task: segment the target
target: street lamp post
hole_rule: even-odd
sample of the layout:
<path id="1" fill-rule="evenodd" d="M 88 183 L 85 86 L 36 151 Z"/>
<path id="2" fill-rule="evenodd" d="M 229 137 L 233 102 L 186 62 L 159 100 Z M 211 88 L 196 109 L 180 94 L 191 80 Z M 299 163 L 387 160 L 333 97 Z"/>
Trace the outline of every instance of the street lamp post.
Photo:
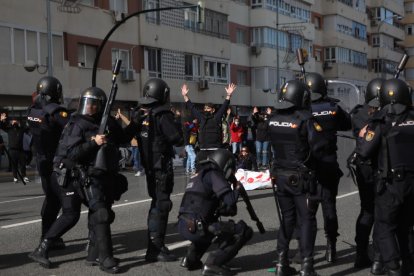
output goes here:
<path id="1" fill-rule="evenodd" d="M 47 63 L 47 71 L 49 76 L 53 76 L 53 59 L 52 46 L 53 48 L 52 40 L 51 21 L 50 0 L 46 0 L 47 16 L 47 48 L 48 52 Z"/>
<path id="2" fill-rule="evenodd" d="M 396 14 L 393 15 L 382 19 L 381 19 L 378 24 L 378 36 L 379 44 L 377 48 L 377 55 L 378 77 L 380 77 L 380 74 L 384 73 L 383 66 L 384 63 L 382 59 L 380 61 L 379 49 L 380 51 L 381 45 L 381 36 L 380 31 L 383 24 L 386 20 L 391 19 L 397 19 L 398 21 L 402 20 L 403 17 Z"/>
<path id="3" fill-rule="evenodd" d="M 152 12 L 171 10 L 184 9 L 193 8 L 197 8 L 197 15 L 199 22 L 197 23 L 202 23 L 204 14 L 203 3 L 202 1 L 199 1 L 197 5 L 189 5 L 176 7 L 172 7 L 158 8 L 138 11 L 131 14 L 127 16 L 120 21 L 112 27 L 103 40 L 100 45 L 97 51 L 93 66 L 92 75 L 92 86 L 95 87 L 96 85 L 96 76 L 98 63 L 103 49 L 106 43 L 110 37 L 115 31 L 119 27 L 132 17 L 139 16 L 140 14 Z"/>

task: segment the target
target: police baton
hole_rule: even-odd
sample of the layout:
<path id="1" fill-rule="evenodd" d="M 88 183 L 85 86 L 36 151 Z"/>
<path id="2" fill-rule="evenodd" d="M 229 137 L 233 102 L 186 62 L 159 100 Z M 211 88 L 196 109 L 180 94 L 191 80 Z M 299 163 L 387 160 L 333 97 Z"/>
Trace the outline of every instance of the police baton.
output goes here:
<path id="1" fill-rule="evenodd" d="M 23 176 L 22 175 L 18 167 L 17 161 L 15 164 L 15 160 L 12 159 L 10 154 L 6 147 L 4 147 L 4 150 L 9 160 L 11 165 L 16 168 L 17 174 L 20 179 L 25 186 L 26 184 L 26 183 Z"/>
<path id="2" fill-rule="evenodd" d="M 306 74 L 305 70 L 304 65 L 306 61 L 306 54 L 304 49 L 300 48 L 298 48 L 296 52 L 297 58 L 298 63 L 301 68 L 301 76 L 302 80 L 306 85 L 306 80 L 305 76 Z"/>
<path id="3" fill-rule="evenodd" d="M 397 67 L 396 72 L 394 76 L 394 78 L 398 79 L 400 74 L 404 69 L 408 61 L 409 57 L 407 54 L 404 54 L 399 63 Z"/>
<path id="4" fill-rule="evenodd" d="M 283 218 L 281 214 L 281 211 L 277 195 L 277 191 L 276 178 L 273 178 L 272 176 L 271 180 L 273 193 L 274 195 L 276 206 L 277 216 L 280 224 L 280 228 L 282 228 L 283 233 L 286 238 L 286 232 L 284 223 Z"/>

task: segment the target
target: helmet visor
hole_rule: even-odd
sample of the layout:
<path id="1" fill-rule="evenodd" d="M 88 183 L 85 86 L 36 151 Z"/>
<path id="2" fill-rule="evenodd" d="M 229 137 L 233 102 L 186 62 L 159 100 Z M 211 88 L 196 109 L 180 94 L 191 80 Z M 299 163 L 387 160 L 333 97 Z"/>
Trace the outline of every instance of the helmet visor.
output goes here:
<path id="1" fill-rule="evenodd" d="M 84 115 L 89 115 L 91 116 L 98 113 L 101 113 L 104 107 L 103 108 L 102 103 L 99 99 L 87 97 L 82 97 L 80 100 L 78 109 L 78 113 Z"/>

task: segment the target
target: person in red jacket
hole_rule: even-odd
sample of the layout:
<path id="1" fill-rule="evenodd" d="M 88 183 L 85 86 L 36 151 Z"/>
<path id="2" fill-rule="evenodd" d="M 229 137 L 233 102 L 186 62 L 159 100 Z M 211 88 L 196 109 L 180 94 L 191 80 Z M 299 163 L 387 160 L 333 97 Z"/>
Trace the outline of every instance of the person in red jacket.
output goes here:
<path id="1" fill-rule="evenodd" d="M 233 121 L 230 126 L 231 139 L 232 149 L 232 153 L 235 154 L 239 153 L 241 151 L 243 135 L 244 131 L 243 128 L 240 123 L 239 117 L 234 117 Z"/>

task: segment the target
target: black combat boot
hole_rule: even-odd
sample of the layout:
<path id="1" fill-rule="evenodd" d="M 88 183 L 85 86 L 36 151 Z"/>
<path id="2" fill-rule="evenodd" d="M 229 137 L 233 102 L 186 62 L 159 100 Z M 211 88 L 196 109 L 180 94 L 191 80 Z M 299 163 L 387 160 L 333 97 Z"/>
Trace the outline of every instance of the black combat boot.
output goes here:
<path id="1" fill-rule="evenodd" d="M 278 253 L 278 261 L 276 265 L 276 267 L 275 274 L 278 276 L 287 276 L 296 274 L 297 272 L 294 268 L 290 267 L 289 262 L 288 256 L 287 252 L 283 251 Z"/>
<path id="2" fill-rule="evenodd" d="M 327 240 L 327 244 L 326 249 L 325 258 L 327 262 L 332 262 L 332 263 L 336 261 L 336 241 L 335 241 L 328 239 Z"/>
<path id="3" fill-rule="evenodd" d="M 38 263 L 42 266 L 46 268 L 50 268 L 51 264 L 50 260 L 48 258 L 48 253 L 52 240 L 48 239 L 43 239 L 39 245 L 33 252 L 28 255 L 29 258 Z"/>
<path id="4" fill-rule="evenodd" d="M 61 250 L 66 248 L 66 246 L 62 238 L 58 238 L 54 240 L 53 241 L 49 249 L 50 250 Z"/>
<path id="5" fill-rule="evenodd" d="M 201 260 L 191 260 L 187 257 L 183 257 L 181 262 L 180 265 L 180 266 L 188 269 L 186 270 L 190 270 L 189 271 L 201 269 L 203 266 L 203 262 L 202 264 Z"/>
<path id="6" fill-rule="evenodd" d="M 202 275 L 205 276 L 214 276 L 218 275 L 223 276 L 230 276 L 235 274 L 230 270 L 224 267 L 225 266 L 220 266 L 212 264 L 205 264 L 202 271 Z"/>
<path id="7" fill-rule="evenodd" d="M 362 249 L 357 247 L 357 250 L 354 264 L 354 268 L 360 269 L 363 268 L 367 268 L 371 266 L 372 264 L 372 262 L 368 255 L 366 248 Z"/>
<path id="8" fill-rule="evenodd" d="M 410 259 L 412 258 L 407 258 L 402 260 L 402 265 L 401 267 L 402 275 L 409 276 L 414 276 L 414 264 L 413 260 Z"/>
<path id="9" fill-rule="evenodd" d="M 178 259 L 175 255 L 170 252 L 168 248 L 164 245 L 163 237 L 162 237 L 157 233 L 153 232 L 155 233 L 149 233 L 148 236 L 148 247 L 146 253 L 145 260 L 148 262 L 172 262 L 177 260 Z"/>
<path id="10" fill-rule="evenodd" d="M 375 247 L 375 243 L 374 246 L 374 260 L 371 266 L 370 273 L 376 275 L 383 275 L 386 273 L 386 269 L 381 256 L 379 252 L 378 248 Z"/>
<path id="11" fill-rule="evenodd" d="M 300 272 L 300 276 L 318 276 L 314 269 L 314 261 L 312 257 L 305 257 L 302 262 L 301 270 Z"/>
<path id="12" fill-rule="evenodd" d="M 107 273 L 114 274 L 118 273 L 119 271 L 119 263 L 115 258 L 111 257 L 107 257 L 101 264 L 100 262 L 100 270 L 101 270 Z"/>

